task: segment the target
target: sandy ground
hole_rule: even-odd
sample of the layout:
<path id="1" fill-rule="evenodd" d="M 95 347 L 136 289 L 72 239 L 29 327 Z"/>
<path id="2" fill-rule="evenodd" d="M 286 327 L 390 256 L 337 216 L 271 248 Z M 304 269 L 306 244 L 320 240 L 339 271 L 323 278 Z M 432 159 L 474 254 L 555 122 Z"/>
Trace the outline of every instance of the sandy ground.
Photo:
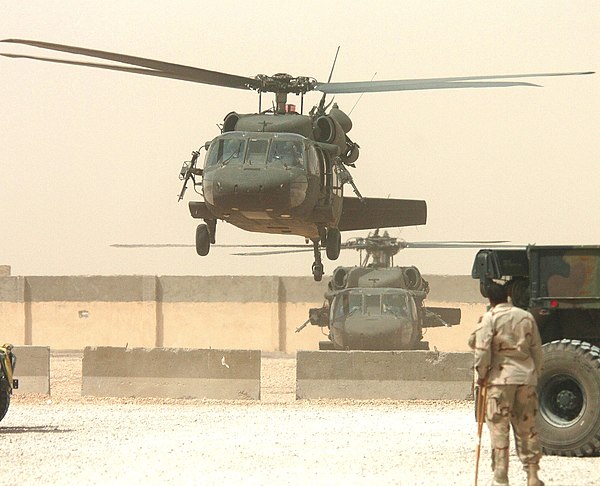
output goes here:
<path id="1" fill-rule="evenodd" d="M 81 397 L 81 353 L 53 353 L 51 357 L 51 378 L 52 396 L 14 396 L 8 414 L 0 424 L 1 451 L 0 476 L 2 485 L 57 484 L 257 484 L 274 485 L 285 484 L 464 485 L 473 484 L 477 441 L 472 402 L 443 402 L 295 400 L 295 361 L 291 355 L 263 355 L 261 402 L 229 401 L 99 398 Z M 600 485 L 600 458 L 575 458 L 543 457 L 541 476 L 548 485 Z M 480 484 L 486 484 L 491 478 L 487 430 L 483 432 L 480 466 Z M 525 478 L 513 450 L 511 457 L 511 485 L 525 484 Z"/>

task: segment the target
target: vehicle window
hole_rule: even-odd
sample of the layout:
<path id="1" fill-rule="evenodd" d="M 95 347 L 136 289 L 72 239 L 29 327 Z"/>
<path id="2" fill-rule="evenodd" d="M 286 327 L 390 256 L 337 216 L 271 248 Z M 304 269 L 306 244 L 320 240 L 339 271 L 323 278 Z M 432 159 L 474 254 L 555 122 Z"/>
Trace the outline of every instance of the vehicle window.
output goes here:
<path id="1" fill-rule="evenodd" d="M 271 163 L 278 163 L 286 166 L 287 167 L 304 167 L 304 151 L 302 142 L 298 141 L 292 141 L 274 140 L 271 145 L 268 161 Z"/>
<path id="2" fill-rule="evenodd" d="M 339 176 L 337 168 L 333 167 L 332 168 L 332 183 L 333 193 L 341 197 L 342 195 L 342 186 L 340 182 Z"/>
<path id="3" fill-rule="evenodd" d="M 225 139 L 219 139 L 212 143 L 208 153 L 205 166 L 210 167 L 220 164 L 226 164 L 232 162 L 240 162 L 243 158 L 245 147 L 245 140 L 232 138 Z"/>
<path id="4" fill-rule="evenodd" d="M 340 318 L 361 311 L 362 305 L 362 294 L 350 294 L 346 293 L 337 297 L 335 303 L 335 309 L 334 318 Z"/>
<path id="5" fill-rule="evenodd" d="M 319 168 L 319 164 L 318 155 L 315 148 L 313 146 L 309 146 L 307 150 L 307 154 L 308 170 L 310 174 L 316 175 L 320 174 Z"/>
<path id="6" fill-rule="evenodd" d="M 262 164 L 266 163 L 267 154 L 267 150 L 269 141 L 268 139 L 251 139 L 248 143 L 248 148 L 246 156 L 245 163 L 252 165 Z"/>
<path id="7" fill-rule="evenodd" d="M 370 315 L 379 315 L 381 312 L 380 308 L 381 298 L 382 297 L 378 294 L 374 295 L 365 295 L 365 305 L 366 313 Z"/>
<path id="8" fill-rule="evenodd" d="M 349 310 L 348 308 L 349 313 L 360 312 L 362 311 L 362 295 L 360 294 L 350 294 L 349 297 Z"/>
<path id="9" fill-rule="evenodd" d="M 405 295 L 397 294 L 384 294 L 383 297 L 383 305 L 382 307 L 384 315 L 386 313 L 392 314 L 397 317 L 403 316 L 404 317 L 410 317 L 410 311 L 407 304 L 407 300 Z"/>

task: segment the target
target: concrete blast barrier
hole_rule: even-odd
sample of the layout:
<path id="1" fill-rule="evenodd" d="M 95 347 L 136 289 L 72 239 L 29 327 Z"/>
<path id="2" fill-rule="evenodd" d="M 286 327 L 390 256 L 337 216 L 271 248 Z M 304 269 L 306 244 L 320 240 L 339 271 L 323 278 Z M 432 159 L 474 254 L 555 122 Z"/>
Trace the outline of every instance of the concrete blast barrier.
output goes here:
<path id="1" fill-rule="evenodd" d="M 473 399 L 473 353 L 454 353 L 427 351 L 299 351 L 297 355 L 296 382 L 296 395 L 298 399 L 341 398 L 367 399 L 426 400 L 446 399 L 451 400 Z"/>
<path id="2" fill-rule="evenodd" d="M 260 384 L 261 352 L 257 350 L 229 350 L 207 349 L 165 348 L 85 347 L 84 352 L 82 370 L 82 395 L 128 397 L 191 398 L 226 399 L 260 399 Z"/>
<path id="3" fill-rule="evenodd" d="M 13 377 L 19 380 L 19 388 L 13 391 L 16 394 L 24 394 L 33 393 L 50 395 L 50 348 L 46 346 L 14 346 L 13 351 L 16 357 L 16 364 Z"/>

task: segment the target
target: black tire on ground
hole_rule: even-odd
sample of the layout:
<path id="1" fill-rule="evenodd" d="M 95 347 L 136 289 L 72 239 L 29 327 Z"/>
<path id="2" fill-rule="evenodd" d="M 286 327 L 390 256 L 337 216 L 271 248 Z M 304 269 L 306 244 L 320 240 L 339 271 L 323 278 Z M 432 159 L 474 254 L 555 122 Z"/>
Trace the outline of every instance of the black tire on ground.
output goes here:
<path id="1" fill-rule="evenodd" d="M 196 231 L 196 248 L 197 254 L 201 256 L 205 256 L 209 253 L 210 247 L 210 236 L 207 224 L 198 224 Z"/>
<path id="2" fill-rule="evenodd" d="M 543 345 L 544 357 L 544 368 L 538 384 L 539 404 L 539 412 L 537 418 L 537 425 L 543 452 L 550 455 L 575 456 L 588 456 L 600 454 L 600 348 L 578 340 L 562 339 Z"/>
<path id="3" fill-rule="evenodd" d="M 339 257 L 341 246 L 341 234 L 338 228 L 329 228 L 327 232 L 326 245 L 326 255 L 329 260 L 335 260 Z"/>
<path id="4" fill-rule="evenodd" d="M 329 341 L 320 341 L 319 344 L 319 350 L 334 350 L 334 343 L 328 340 Z"/>
<path id="5" fill-rule="evenodd" d="M 9 392 L 5 390 L 1 390 L 0 393 L 0 421 L 3 419 L 7 412 L 10 404 L 10 394 Z"/>

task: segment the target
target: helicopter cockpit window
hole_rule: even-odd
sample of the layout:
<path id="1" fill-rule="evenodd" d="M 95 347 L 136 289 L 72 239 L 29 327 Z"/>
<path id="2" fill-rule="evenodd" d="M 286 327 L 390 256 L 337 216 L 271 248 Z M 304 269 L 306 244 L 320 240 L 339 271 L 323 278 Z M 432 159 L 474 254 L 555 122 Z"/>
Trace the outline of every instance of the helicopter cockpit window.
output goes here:
<path id="1" fill-rule="evenodd" d="M 299 141 L 274 140 L 271 145 L 268 160 L 269 163 L 281 164 L 287 167 L 304 167 L 304 154 L 303 143 Z"/>
<path id="2" fill-rule="evenodd" d="M 362 295 L 360 294 L 345 293 L 345 294 L 338 296 L 336 300 L 334 318 L 341 318 L 361 311 L 362 307 Z"/>
<path id="3" fill-rule="evenodd" d="M 365 295 L 365 310 L 368 315 L 381 315 L 381 297 L 380 293 L 375 295 Z"/>
<path id="4" fill-rule="evenodd" d="M 236 138 L 222 138 L 213 142 L 208 153 L 206 163 L 207 168 L 220 164 L 225 165 L 229 163 L 241 162 L 244 155 L 246 141 L 244 139 Z"/>
<path id="5" fill-rule="evenodd" d="M 308 169 L 309 173 L 315 175 L 320 175 L 319 164 L 319 158 L 316 150 L 314 146 L 309 146 L 307 151 L 307 155 Z"/>
<path id="6" fill-rule="evenodd" d="M 410 310 L 408 306 L 406 296 L 399 294 L 384 294 L 382 298 L 382 309 L 384 314 L 391 314 L 397 317 L 410 317 Z"/>
<path id="7" fill-rule="evenodd" d="M 248 149 L 245 160 L 245 163 L 251 165 L 265 164 L 267 156 L 267 151 L 269 143 L 269 139 L 250 139 L 248 143 Z"/>

